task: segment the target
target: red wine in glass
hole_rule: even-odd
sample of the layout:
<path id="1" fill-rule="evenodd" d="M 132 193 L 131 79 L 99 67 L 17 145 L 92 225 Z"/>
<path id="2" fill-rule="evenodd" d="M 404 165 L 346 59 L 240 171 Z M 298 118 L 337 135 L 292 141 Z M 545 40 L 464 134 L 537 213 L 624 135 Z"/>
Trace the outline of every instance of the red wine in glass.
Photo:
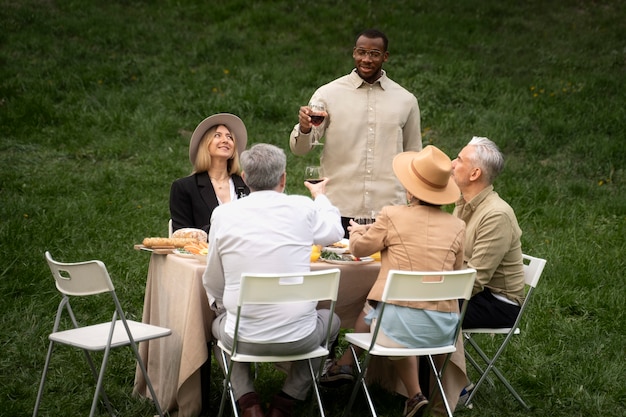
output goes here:
<path id="1" fill-rule="evenodd" d="M 326 115 L 327 115 L 324 103 L 317 101 L 313 101 L 309 103 L 309 107 L 310 111 L 309 115 L 311 119 L 311 124 L 316 127 L 321 125 L 324 120 Z"/>
<path id="2" fill-rule="evenodd" d="M 321 174 L 321 167 L 319 166 L 309 166 L 305 167 L 305 181 L 314 184 L 318 183 L 322 181 L 323 181 Z"/>
<path id="3" fill-rule="evenodd" d="M 311 124 L 315 126 L 319 126 L 321 125 L 325 118 L 325 116 L 323 115 L 314 114 L 310 115 L 311 120 Z"/>

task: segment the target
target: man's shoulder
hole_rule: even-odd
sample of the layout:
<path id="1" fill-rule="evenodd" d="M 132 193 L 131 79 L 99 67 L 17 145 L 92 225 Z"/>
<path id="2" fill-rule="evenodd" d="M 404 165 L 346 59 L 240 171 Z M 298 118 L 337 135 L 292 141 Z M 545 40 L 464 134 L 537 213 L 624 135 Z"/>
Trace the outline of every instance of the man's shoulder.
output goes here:
<path id="1" fill-rule="evenodd" d="M 392 91 L 397 94 L 403 94 L 416 99 L 415 95 L 402 85 L 395 81 L 385 74 L 385 75 L 381 81 L 384 89 Z"/>
<path id="2" fill-rule="evenodd" d="M 515 212 L 508 202 L 500 197 L 497 192 L 494 191 L 485 197 L 476 208 L 476 212 L 480 214 L 482 218 L 495 217 L 500 217 L 512 220 L 517 221 Z"/>
<path id="3" fill-rule="evenodd" d="M 318 88 L 318 91 L 321 91 L 329 89 L 346 86 L 353 86 L 353 81 L 350 73 L 339 77 L 324 84 Z"/>

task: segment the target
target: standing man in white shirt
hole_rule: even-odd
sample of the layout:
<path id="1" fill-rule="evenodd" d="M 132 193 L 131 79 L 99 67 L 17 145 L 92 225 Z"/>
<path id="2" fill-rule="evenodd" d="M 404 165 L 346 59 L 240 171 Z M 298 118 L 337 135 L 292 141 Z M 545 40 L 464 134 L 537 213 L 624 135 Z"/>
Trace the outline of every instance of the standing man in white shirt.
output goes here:
<path id="1" fill-rule="evenodd" d="M 311 122 L 311 108 L 305 105 L 299 109 L 299 120 L 290 135 L 290 149 L 296 155 L 304 155 L 314 148 L 314 143 L 324 138 L 321 158 L 322 174 L 330 179 L 327 195 L 331 202 L 340 209 L 346 238 L 350 217 L 373 217 L 383 206 L 407 203 L 404 190 L 392 171 L 392 160 L 396 154 L 406 151 L 420 151 L 422 147 L 420 124 L 420 113 L 416 97 L 397 83 L 388 78 L 382 67 L 389 57 L 388 40 L 385 34 L 375 29 L 368 29 L 358 35 L 353 49 L 354 69 L 349 73 L 317 89 L 310 100 L 323 103 L 328 115 L 319 127 L 314 127 Z"/>
<path id="2" fill-rule="evenodd" d="M 343 235 L 338 209 L 332 205 L 324 194 L 328 178 L 317 184 L 305 183 L 313 198 L 284 194 L 286 179 L 286 157 L 283 149 L 267 144 L 257 144 L 241 154 L 242 176 L 251 192 L 249 196 L 218 207 L 213 211 L 209 236 L 208 264 L 203 277 L 203 281 L 210 305 L 217 315 L 212 328 L 213 336 L 231 348 L 234 329 L 241 274 L 245 272 L 265 273 L 306 272 L 310 270 L 311 247 L 315 244 L 326 245 L 339 241 Z M 239 343 L 240 350 L 249 353 L 280 354 L 301 353 L 323 344 L 330 317 L 330 310 L 316 310 L 316 303 L 289 304 L 289 306 L 270 305 L 248 306 L 240 323 L 239 336 L 248 343 Z M 236 363 L 233 368 L 232 385 L 243 417 L 291 417 L 297 400 L 305 399 L 312 382 L 306 361 L 298 361 L 292 365 L 281 392 L 274 397 L 267 415 L 262 414 L 259 395 L 254 391 L 249 364 Z M 336 314 L 333 319 L 334 341 L 339 331 L 340 321 Z"/>

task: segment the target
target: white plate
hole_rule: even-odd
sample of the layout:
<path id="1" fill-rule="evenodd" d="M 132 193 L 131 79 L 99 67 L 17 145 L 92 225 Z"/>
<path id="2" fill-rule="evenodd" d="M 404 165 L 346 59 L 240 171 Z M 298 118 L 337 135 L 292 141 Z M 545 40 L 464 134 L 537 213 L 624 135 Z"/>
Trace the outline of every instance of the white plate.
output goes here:
<path id="1" fill-rule="evenodd" d="M 345 247 L 333 247 L 329 246 L 323 247 L 322 251 L 326 251 L 338 254 L 340 255 L 348 251 L 349 240 L 347 239 L 341 239 L 340 243 L 345 245 Z"/>
<path id="2" fill-rule="evenodd" d="M 193 258 L 201 262 L 206 262 L 207 255 L 203 255 L 193 254 L 183 249 L 178 248 L 173 250 L 173 254 L 177 255 L 178 256 L 186 258 Z"/>
<path id="3" fill-rule="evenodd" d="M 374 261 L 374 259 L 370 257 L 365 257 L 361 258 L 360 257 L 358 261 L 354 260 L 339 260 L 325 259 L 320 257 L 319 259 L 323 261 L 331 264 L 344 265 L 356 265 L 369 263 Z"/>

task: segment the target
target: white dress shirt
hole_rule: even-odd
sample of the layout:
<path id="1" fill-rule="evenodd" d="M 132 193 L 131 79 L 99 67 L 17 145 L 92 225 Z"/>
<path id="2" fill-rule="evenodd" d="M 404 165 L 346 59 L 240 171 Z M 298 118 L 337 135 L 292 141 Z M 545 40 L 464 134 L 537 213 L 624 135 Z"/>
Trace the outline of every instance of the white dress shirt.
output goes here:
<path id="1" fill-rule="evenodd" d="M 256 191 L 246 197 L 218 207 L 213 211 L 209 236 L 208 266 L 202 278 L 211 307 L 215 310 L 225 308 L 227 312 L 226 332 L 233 336 L 241 276 L 243 272 L 263 273 L 272 272 L 278 273 L 287 272 L 309 271 L 311 248 L 313 244 L 327 245 L 339 241 L 344 235 L 339 212 L 323 194 L 313 200 L 303 196 L 285 194 L 274 191 Z M 298 305 L 280 306 L 265 305 L 249 306 L 243 310 L 243 317 L 240 326 L 240 335 L 245 341 L 267 343 L 297 341 L 313 332 L 317 318 L 315 303 L 303 303 Z"/>

